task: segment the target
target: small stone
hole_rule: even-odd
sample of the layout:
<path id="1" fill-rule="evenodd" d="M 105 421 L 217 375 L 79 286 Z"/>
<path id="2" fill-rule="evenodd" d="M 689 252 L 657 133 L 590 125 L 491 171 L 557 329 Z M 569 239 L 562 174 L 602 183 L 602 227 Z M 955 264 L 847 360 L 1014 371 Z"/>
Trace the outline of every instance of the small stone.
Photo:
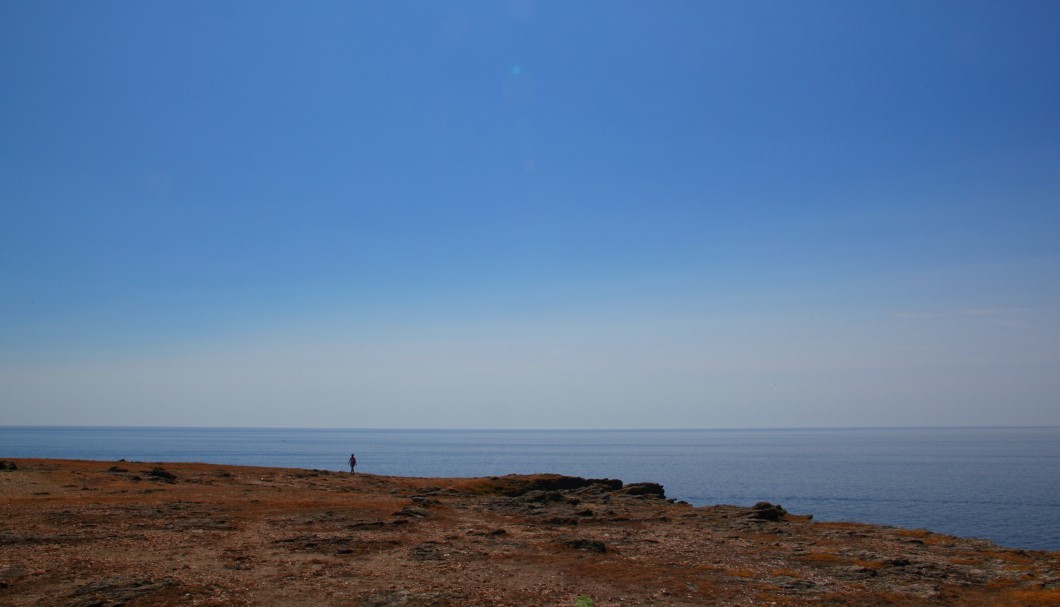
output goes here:
<path id="1" fill-rule="evenodd" d="M 607 553 L 607 546 L 602 542 L 596 540 L 584 539 L 574 539 L 563 542 L 565 546 L 578 550 L 589 551 L 599 553 Z"/>

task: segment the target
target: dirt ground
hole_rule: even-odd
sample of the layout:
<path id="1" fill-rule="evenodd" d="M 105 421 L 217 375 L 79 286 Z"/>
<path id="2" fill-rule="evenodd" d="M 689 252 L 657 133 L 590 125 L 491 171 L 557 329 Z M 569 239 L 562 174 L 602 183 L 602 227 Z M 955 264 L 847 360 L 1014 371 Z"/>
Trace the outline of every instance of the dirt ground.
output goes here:
<path id="1" fill-rule="evenodd" d="M 1060 606 L 1060 553 L 1003 549 L 986 542 L 911 530 L 857 524 L 816 522 L 770 505 L 694 507 L 666 500 L 659 486 L 544 475 L 459 479 L 416 479 L 319 471 L 196 464 L 35 460 L 18 459 L 0 463 L 0 605 L 90 607 L 167 605 L 386 606 L 761 605 L 935 605 Z"/>

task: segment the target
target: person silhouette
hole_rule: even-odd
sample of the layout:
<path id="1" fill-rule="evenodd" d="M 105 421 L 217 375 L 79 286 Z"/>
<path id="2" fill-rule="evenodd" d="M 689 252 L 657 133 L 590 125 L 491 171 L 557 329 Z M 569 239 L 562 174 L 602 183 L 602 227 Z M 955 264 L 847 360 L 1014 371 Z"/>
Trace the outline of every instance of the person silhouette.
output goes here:
<path id="1" fill-rule="evenodd" d="M 357 462 L 355 454 L 351 453 L 350 458 L 349 456 L 348 462 L 350 469 L 351 474 L 355 473 L 355 467 Z"/>

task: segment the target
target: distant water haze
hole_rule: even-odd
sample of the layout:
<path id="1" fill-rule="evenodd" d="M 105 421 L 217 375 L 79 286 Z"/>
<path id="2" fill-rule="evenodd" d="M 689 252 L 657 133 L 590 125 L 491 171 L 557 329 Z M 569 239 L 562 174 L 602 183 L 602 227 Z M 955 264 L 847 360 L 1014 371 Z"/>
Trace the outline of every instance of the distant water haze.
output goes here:
<path id="1" fill-rule="evenodd" d="M 890 313 L 884 308 L 826 314 L 810 309 L 777 312 L 724 310 L 695 314 L 685 308 L 633 315 L 628 303 L 590 312 L 527 312 L 517 317 L 438 310 L 431 322 L 423 309 L 376 313 L 367 326 L 337 317 L 264 333 L 248 332 L 203 344 L 196 340 L 162 347 L 70 348 L 60 356 L 51 354 L 0 363 L 4 423 L 12 424 L 143 425 L 202 426 L 510 428 L 805 427 L 1060 424 L 1060 374 L 1043 372 L 1060 342 L 1053 315 L 1041 311 L 943 312 L 923 315 Z"/>

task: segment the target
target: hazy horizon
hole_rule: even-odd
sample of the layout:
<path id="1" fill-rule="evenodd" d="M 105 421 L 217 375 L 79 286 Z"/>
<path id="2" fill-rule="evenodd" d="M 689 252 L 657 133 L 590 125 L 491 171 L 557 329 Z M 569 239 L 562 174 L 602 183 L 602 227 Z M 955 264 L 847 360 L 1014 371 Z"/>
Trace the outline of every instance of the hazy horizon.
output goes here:
<path id="1" fill-rule="evenodd" d="M 615 432 L 730 432 L 842 431 L 933 430 L 953 430 L 1060 429 L 1060 425 L 959 426 L 844 426 L 736 427 L 690 427 L 686 428 L 668 427 L 653 428 L 647 427 L 609 427 L 587 428 L 548 427 L 528 428 L 478 427 L 463 428 L 455 427 L 344 427 L 276 426 L 159 426 L 113 425 L 19 424 L 9 425 L 0 425 L 0 428 L 16 429 L 21 428 L 113 429 L 130 430 L 142 429 L 183 430 L 276 430 L 340 432 L 350 431 L 367 432 L 511 432 L 541 433 L 548 432 L 576 433 L 581 432 Z"/>
<path id="2" fill-rule="evenodd" d="M 573 3 L 515 0 L 496 3 L 125 3 L 10 2 L 0 11 L 0 425 L 512 429 L 768 428 L 1060 426 L 1060 2 Z"/>

